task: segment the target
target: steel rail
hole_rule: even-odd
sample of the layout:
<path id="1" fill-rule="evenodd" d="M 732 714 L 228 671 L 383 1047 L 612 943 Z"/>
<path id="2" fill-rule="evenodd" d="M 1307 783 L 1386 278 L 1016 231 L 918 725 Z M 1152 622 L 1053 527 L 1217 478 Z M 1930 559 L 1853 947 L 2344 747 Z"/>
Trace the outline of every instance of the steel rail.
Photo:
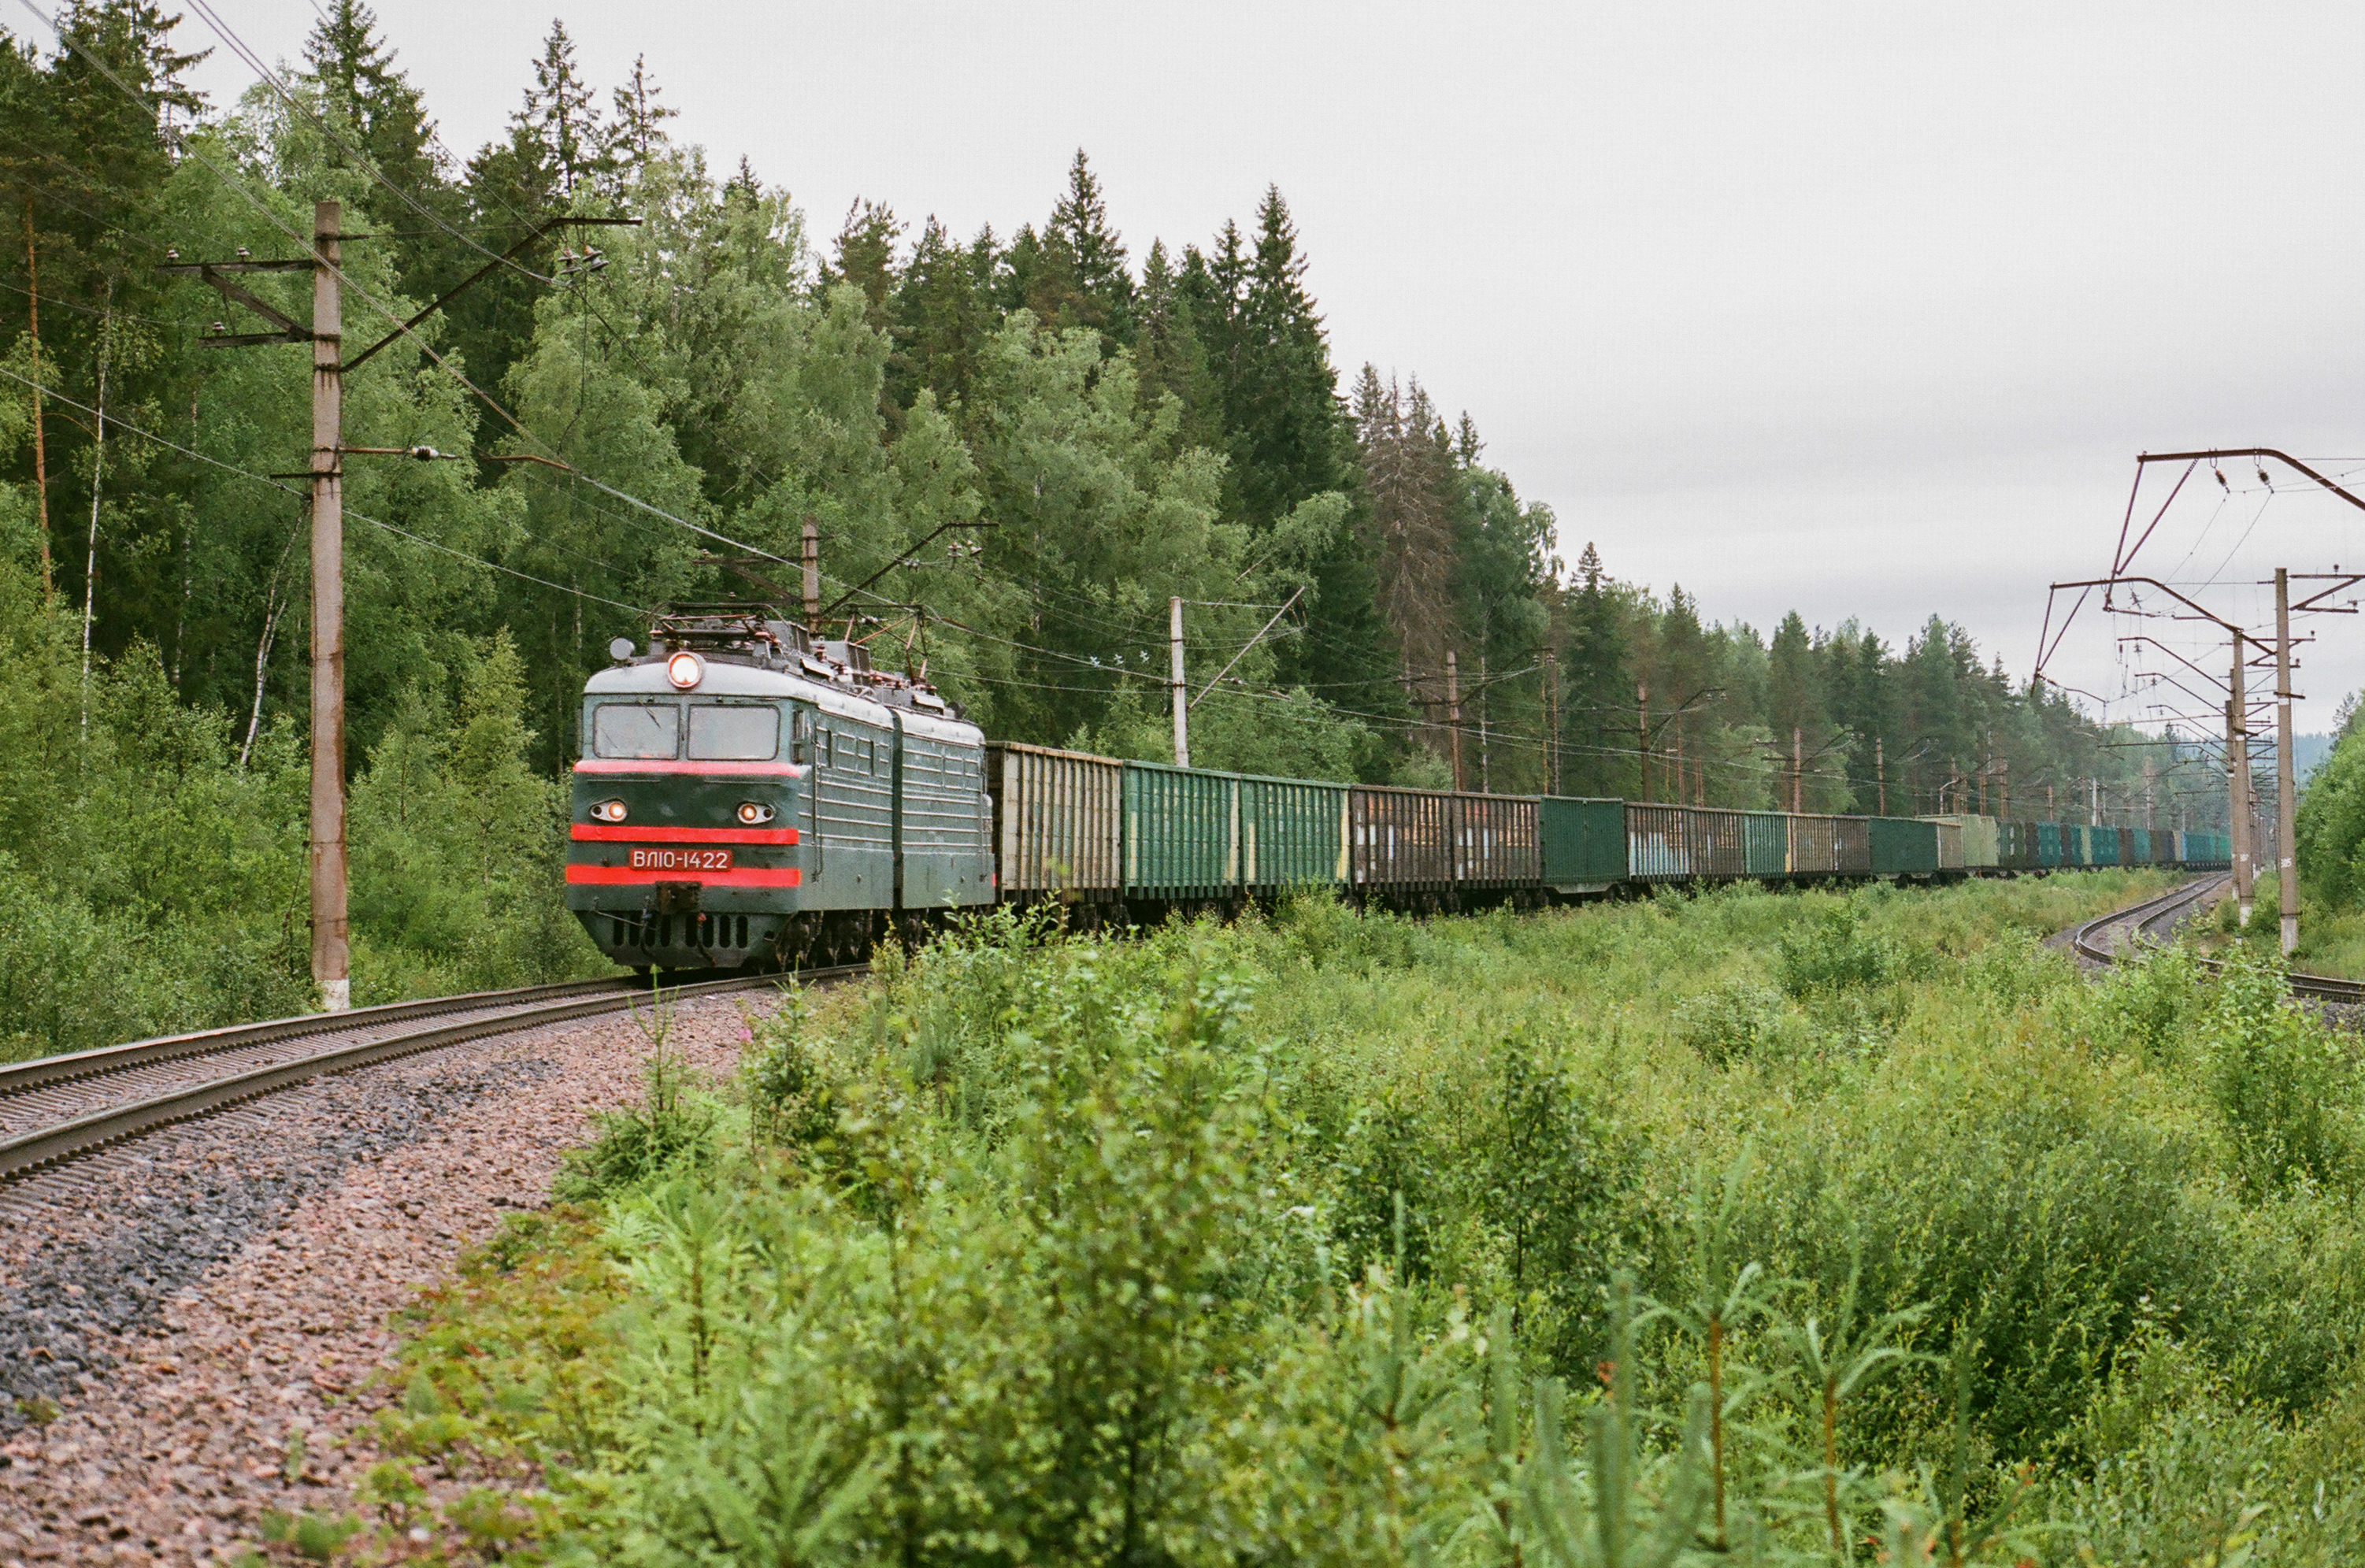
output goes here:
<path id="1" fill-rule="evenodd" d="M 2130 939 L 2150 937 L 2153 929 L 2201 898 L 2218 890 L 2231 873 L 2225 873 L 2174 890 L 2153 900 L 2092 919 L 2072 929 L 2069 945 L 2078 956 L 2103 965 L 2116 965 L 2127 956 L 2104 945 L 2099 938 L 2105 928 L 2124 924 L 2130 925 Z M 2365 982 L 2336 977 L 2293 972 L 2285 977 L 2292 995 L 2324 1002 L 2351 1005 L 2365 1004 Z M 2224 960 L 2204 957 L 2197 960 L 2204 969 L 2215 974 L 2225 968 Z"/>
<path id="2" fill-rule="evenodd" d="M 396 1005 L 414 1017 L 521 994 L 574 991 L 545 1005 L 347 1044 L 209 1081 L 0 1140 L 0 1182 L 115 1142 L 307 1081 L 468 1041 L 618 1011 L 646 1000 L 653 1005 L 796 980 L 809 982 L 843 979 L 867 972 L 868 964 L 851 964 L 779 974 L 743 975 L 669 988 L 660 992 L 614 981 L 580 982 Z M 392 1021 L 395 1009 L 375 1010 L 381 1021 Z M 356 1013 L 333 1015 L 349 1027 Z M 136 1043 L 142 1046 L 170 1046 L 167 1040 Z M 252 1036 L 237 1044 L 256 1043 Z"/>
<path id="3" fill-rule="evenodd" d="M 0 1098 L 50 1084 L 100 1076 L 161 1062 L 331 1032 L 339 1032 L 430 1016 L 468 1007 L 487 1008 L 548 998 L 620 991 L 636 987 L 630 980 L 600 979 L 377 1005 L 332 1014 L 323 1013 L 156 1037 L 0 1066 Z"/>

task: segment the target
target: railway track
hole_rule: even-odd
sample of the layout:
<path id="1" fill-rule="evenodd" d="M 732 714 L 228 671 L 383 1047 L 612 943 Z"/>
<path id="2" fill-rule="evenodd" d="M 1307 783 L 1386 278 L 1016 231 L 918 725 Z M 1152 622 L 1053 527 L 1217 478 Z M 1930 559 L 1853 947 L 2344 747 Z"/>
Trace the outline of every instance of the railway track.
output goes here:
<path id="1" fill-rule="evenodd" d="M 0 1067 L 0 1183 L 132 1137 L 311 1080 L 467 1041 L 614 1012 L 653 1000 L 644 982 L 600 980 L 430 1000 L 194 1032 Z M 809 983 L 846 979 L 868 971 L 867 964 L 850 964 L 779 974 L 735 975 L 668 986 L 662 994 L 670 1002 L 757 988 L 791 978 Z"/>
<path id="2" fill-rule="evenodd" d="M 2072 929 L 2068 945 L 2078 957 L 2103 965 L 2116 964 L 2136 943 L 2158 941 L 2158 933 L 2202 900 L 2217 894 L 2230 879 L 2225 873 L 2176 888 L 2154 900 L 2096 918 Z M 2365 982 L 2327 976 L 2292 972 L 2286 979 L 2294 996 L 2335 1004 L 2365 1005 Z M 2222 969 L 2222 960 L 2203 958 L 2200 964 L 2213 971 Z"/>

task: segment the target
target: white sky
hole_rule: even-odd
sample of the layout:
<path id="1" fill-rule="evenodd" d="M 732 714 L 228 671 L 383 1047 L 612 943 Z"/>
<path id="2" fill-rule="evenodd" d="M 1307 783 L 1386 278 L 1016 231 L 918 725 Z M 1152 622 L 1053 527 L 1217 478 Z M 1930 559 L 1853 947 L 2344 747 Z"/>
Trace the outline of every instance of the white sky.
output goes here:
<path id="1" fill-rule="evenodd" d="M 2365 56 L 2365 8 L 2352 5 L 1646 5 L 962 4 L 380 0 L 381 22 L 461 155 L 501 130 L 555 10 L 565 17 L 589 77 L 612 84 L 643 52 L 689 139 L 791 191 L 823 237 L 858 194 L 969 232 L 1041 219 L 1078 145 L 1090 151 L 1137 261 L 1153 237 L 1202 241 L 1277 182 L 1296 215 L 1339 365 L 1418 375 L 1448 410 L 1468 409 L 1522 493 L 1553 507 L 1568 559 L 1593 539 L 1616 575 L 1695 592 L 1710 619 L 1863 621 L 1896 644 L 1935 610 L 2026 674 L 2049 581 L 2105 570 L 2139 451 L 2259 444 L 2365 469 L 2360 218 L 2346 182 L 2365 162 L 2365 120 L 2352 102 Z M 2365 519 L 2273 472 L 2278 492 L 2218 580 L 2365 562 Z M 2196 479 L 2143 560 L 2169 568 L 2209 529 L 2185 575 L 2208 578 L 2266 496 L 2239 497 L 2213 520 L 2217 486 Z M 2303 678 L 2302 729 L 2324 729 L 2341 693 L 2365 684 L 2365 625 L 2325 617 Z M 220 13 L 265 57 L 293 58 L 315 17 L 310 0 L 214 0 Z M 2070 634 L 2052 673 L 2104 696 L 2121 691 L 2109 624 L 2090 616 Z M 248 84 L 225 49 L 197 73 L 220 103 Z M 2271 603 L 2220 588 L 2212 607 L 2252 618 Z M 2149 628 L 2200 655 L 2193 627 Z"/>

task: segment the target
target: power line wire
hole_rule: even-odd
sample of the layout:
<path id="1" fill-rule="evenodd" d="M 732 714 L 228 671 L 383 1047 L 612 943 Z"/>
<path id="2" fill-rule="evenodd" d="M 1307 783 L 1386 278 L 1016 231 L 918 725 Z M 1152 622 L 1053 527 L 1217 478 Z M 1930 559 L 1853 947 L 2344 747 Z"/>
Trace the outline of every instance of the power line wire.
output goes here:
<path id="1" fill-rule="evenodd" d="M 308 492 L 151 432 L 111 413 L 101 415 L 97 410 L 1 364 L 0 375 L 37 390 L 61 403 L 99 419 L 126 433 L 249 481 L 301 499 Z M 648 610 L 554 582 L 456 549 L 347 507 L 346 514 L 395 535 L 467 562 L 561 592 L 642 615 L 650 614 Z"/>

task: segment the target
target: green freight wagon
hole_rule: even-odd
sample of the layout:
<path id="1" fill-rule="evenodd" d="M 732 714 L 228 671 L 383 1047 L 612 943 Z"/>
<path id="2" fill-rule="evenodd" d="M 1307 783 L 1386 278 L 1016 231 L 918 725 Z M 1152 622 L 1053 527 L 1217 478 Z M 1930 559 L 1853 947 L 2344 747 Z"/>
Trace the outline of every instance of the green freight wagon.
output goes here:
<path id="1" fill-rule="evenodd" d="M 2066 831 L 2061 824 L 2054 823 L 2033 823 L 2036 845 L 2035 866 L 2049 869 L 2068 863 L 2067 857 Z"/>
<path id="2" fill-rule="evenodd" d="M 1321 886 L 1343 887 L 1347 879 L 1347 789 L 1346 785 L 1244 776 L 1235 779 L 1238 802 L 1239 886 L 1255 891 Z"/>
<path id="3" fill-rule="evenodd" d="M 2097 866 L 2115 866 L 2124 864 L 2123 830 L 2113 827 L 2095 826 L 2089 829 L 2091 864 Z"/>
<path id="4" fill-rule="evenodd" d="M 1788 818 L 1783 813 L 1765 812 L 1743 812 L 1743 846 L 1746 875 L 1752 878 L 1781 878 L 1790 873 Z"/>
<path id="5" fill-rule="evenodd" d="M 1882 877 L 1933 875 L 1939 869 L 1939 847 L 1936 823 L 1914 820 L 1876 817 L 1867 819 L 1872 875 Z"/>
<path id="6" fill-rule="evenodd" d="M 1239 780 L 1228 775 L 1156 763 L 1127 762 L 1124 770 L 1124 880 L 1126 898 L 1157 901 L 1207 900 L 1232 896 L 1239 883 Z"/>
<path id="7" fill-rule="evenodd" d="M 2145 828 L 2122 829 L 2122 864 L 2133 866 L 2154 864 L 2154 850 L 2155 835 Z"/>
<path id="8" fill-rule="evenodd" d="M 2090 826 L 2086 824 L 2064 824 L 2064 863 L 2077 867 L 2090 868 L 2094 864 L 2093 856 L 2094 846 Z"/>
<path id="9" fill-rule="evenodd" d="M 1599 891 L 1626 879 L 1628 843 L 1622 801 L 1546 796 L 1537 803 L 1541 857 L 1541 879 L 1544 884 L 1564 894 Z"/>

